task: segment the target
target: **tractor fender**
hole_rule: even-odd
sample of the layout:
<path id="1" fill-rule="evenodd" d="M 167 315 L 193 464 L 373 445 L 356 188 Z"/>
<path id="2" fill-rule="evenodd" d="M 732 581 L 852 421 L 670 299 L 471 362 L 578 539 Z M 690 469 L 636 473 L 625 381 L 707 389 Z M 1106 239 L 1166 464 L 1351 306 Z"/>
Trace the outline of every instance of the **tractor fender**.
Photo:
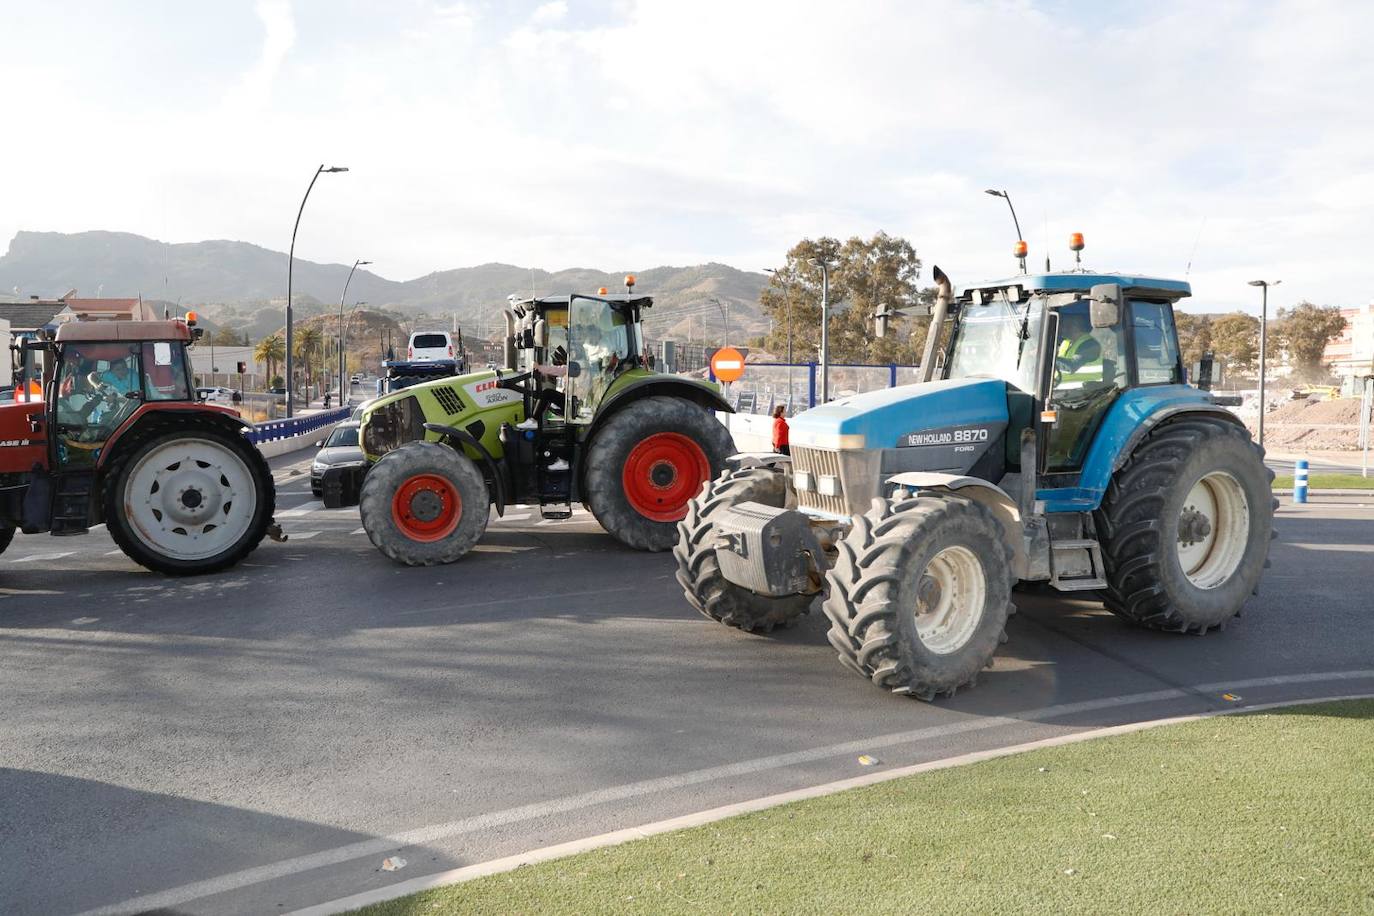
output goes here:
<path id="1" fill-rule="evenodd" d="M 477 452 L 490 473 L 495 485 L 494 501 L 498 516 L 503 516 L 506 503 L 505 482 L 494 457 L 478 439 L 466 431 L 442 424 L 425 422 L 424 429 L 454 440 L 472 448 Z"/>
<path id="2" fill-rule="evenodd" d="M 1021 515 L 1016 500 L 1000 487 L 981 478 L 933 472 L 902 472 L 885 479 L 887 484 L 918 491 L 926 495 L 939 496 L 942 492 L 973 500 L 987 506 L 998 521 L 1004 543 L 1012 553 L 1013 561 L 1012 575 L 1018 579 L 1028 578 L 1029 558 L 1023 531 Z"/>
<path id="3" fill-rule="evenodd" d="M 1111 467 L 1113 472 L 1119 470 L 1129 459 L 1137 446 L 1150 432 L 1167 421 L 1185 415 L 1202 413 L 1225 420 L 1244 429 L 1244 424 L 1234 413 L 1222 406 L 1201 403 L 1162 408 L 1145 419 L 1126 441 L 1115 457 Z"/>
<path id="4" fill-rule="evenodd" d="M 97 463 L 97 469 L 103 469 L 125 440 L 133 441 L 150 431 L 174 427 L 183 423 L 192 423 L 213 426 L 229 432 L 239 433 L 252 426 L 233 409 L 219 406 L 188 402 L 144 403 L 123 423 L 105 443 Z"/>
<path id="5" fill-rule="evenodd" d="M 727 464 L 731 472 L 754 468 L 769 468 L 780 469 L 785 473 L 791 468 L 792 460 L 790 456 L 778 453 L 764 452 L 746 452 L 732 455 L 727 458 Z"/>

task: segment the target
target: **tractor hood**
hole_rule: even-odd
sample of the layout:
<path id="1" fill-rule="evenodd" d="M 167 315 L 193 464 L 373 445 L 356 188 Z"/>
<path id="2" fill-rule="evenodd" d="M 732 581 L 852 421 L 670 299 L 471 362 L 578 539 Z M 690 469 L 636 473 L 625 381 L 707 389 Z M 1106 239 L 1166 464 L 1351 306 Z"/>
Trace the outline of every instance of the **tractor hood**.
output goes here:
<path id="1" fill-rule="evenodd" d="M 1005 426 L 1008 421 L 1007 383 L 999 379 L 968 379 L 941 380 L 873 391 L 837 400 L 799 414 L 789 422 L 791 445 L 830 450 L 876 450 L 936 444 L 948 434 L 950 442 L 957 441 L 958 430 L 972 426 Z"/>

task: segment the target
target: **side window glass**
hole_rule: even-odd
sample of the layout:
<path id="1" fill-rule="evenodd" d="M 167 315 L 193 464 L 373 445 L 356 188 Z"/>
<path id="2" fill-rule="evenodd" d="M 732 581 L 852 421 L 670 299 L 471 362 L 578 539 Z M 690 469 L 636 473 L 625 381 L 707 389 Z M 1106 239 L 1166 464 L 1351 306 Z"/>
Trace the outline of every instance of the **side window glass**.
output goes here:
<path id="1" fill-rule="evenodd" d="M 1138 381 L 1142 385 L 1165 384 L 1176 384 L 1180 382 L 1176 332 L 1174 326 L 1171 306 L 1166 303 L 1138 301 L 1132 300 L 1130 306 L 1134 346 L 1134 356 Z"/>
<path id="2" fill-rule="evenodd" d="M 1058 417 L 1048 435 L 1046 467 L 1049 472 L 1071 472 L 1079 469 L 1104 414 L 1128 381 L 1121 327 L 1092 328 L 1087 301 L 1081 300 L 1059 309 L 1059 330 L 1053 354 L 1051 405 Z"/>
<path id="3" fill-rule="evenodd" d="M 190 400 L 184 357 L 184 347 L 164 341 L 143 344 L 144 396 L 149 400 Z"/>

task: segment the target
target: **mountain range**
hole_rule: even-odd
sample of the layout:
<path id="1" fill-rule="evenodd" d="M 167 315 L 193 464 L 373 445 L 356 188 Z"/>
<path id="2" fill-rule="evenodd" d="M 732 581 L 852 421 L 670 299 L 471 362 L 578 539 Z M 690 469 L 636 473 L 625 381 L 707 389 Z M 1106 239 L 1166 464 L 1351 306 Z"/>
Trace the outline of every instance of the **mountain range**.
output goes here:
<path id="1" fill-rule="evenodd" d="M 286 294 L 287 254 L 241 241 L 216 240 L 170 244 L 130 233 L 106 231 L 71 233 L 19 231 L 0 260 L 0 291 L 23 299 L 35 294 L 50 299 L 75 288 L 83 297 L 152 297 L 199 309 L 218 324 L 245 330 L 253 336 L 274 332 Z M 441 270 L 406 281 L 391 280 L 359 267 L 348 288 L 349 302 L 366 301 L 370 307 L 393 311 L 413 321 L 443 319 L 493 329 L 509 294 L 594 292 L 601 286 L 620 292 L 625 273 L 637 274 L 636 290 L 656 298 L 648 319 L 652 336 L 719 338 L 724 319 L 712 296 L 728 309 L 732 337 L 759 333 L 766 327 L 757 302 L 768 276 L 716 263 L 682 267 L 663 266 L 613 271 L 576 267 L 555 272 L 499 263 Z M 350 266 L 295 259 L 293 284 L 295 308 L 303 317 L 337 307 Z"/>

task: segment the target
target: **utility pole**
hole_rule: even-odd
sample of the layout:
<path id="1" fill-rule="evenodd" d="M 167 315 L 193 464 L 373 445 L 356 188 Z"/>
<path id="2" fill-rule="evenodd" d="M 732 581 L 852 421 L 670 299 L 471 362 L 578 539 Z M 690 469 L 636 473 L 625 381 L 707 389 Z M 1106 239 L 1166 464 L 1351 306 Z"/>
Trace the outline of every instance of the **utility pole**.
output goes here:
<path id="1" fill-rule="evenodd" d="M 1259 416 L 1257 424 L 1257 444 L 1262 448 L 1264 441 L 1266 366 L 1267 332 L 1267 292 L 1269 287 L 1278 285 L 1283 281 L 1250 280 L 1248 285 L 1262 287 L 1262 306 L 1260 327 L 1259 378 Z"/>
<path id="2" fill-rule="evenodd" d="M 829 364 L 828 316 L 829 310 L 829 270 L 833 267 L 838 266 L 838 262 L 823 258 L 811 258 L 807 260 L 811 265 L 820 267 L 822 274 L 822 288 L 820 350 L 821 404 L 829 402 L 828 372 Z"/>

